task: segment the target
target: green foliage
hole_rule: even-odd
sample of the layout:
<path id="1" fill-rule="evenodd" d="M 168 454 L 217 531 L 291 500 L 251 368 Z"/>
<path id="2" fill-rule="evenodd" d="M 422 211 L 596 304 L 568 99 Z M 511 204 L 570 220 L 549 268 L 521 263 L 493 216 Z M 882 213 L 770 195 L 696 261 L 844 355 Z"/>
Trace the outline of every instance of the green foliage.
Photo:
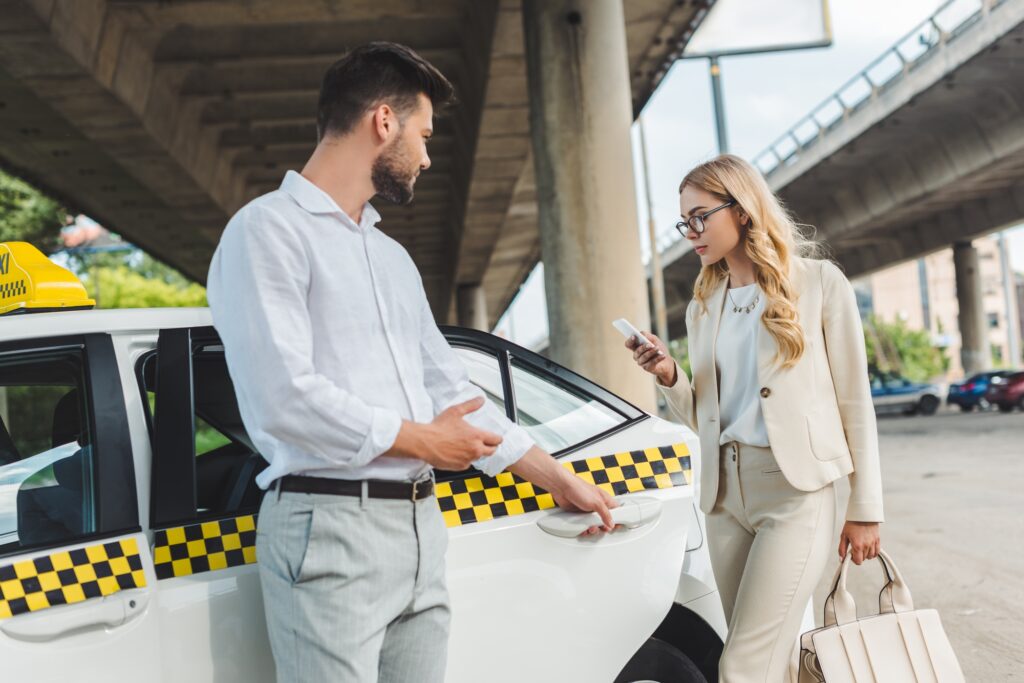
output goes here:
<path id="1" fill-rule="evenodd" d="M 26 183 L 0 171 L 0 241 L 25 241 L 34 244 L 45 252 L 53 251 L 58 245 L 58 241 L 66 210 L 57 202 L 41 193 Z"/>
<path id="2" fill-rule="evenodd" d="M 230 439 L 215 428 L 210 425 L 197 415 L 195 429 L 195 450 L 197 457 L 231 443 Z"/>
<path id="3" fill-rule="evenodd" d="M 910 330 L 903 321 L 888 323 L 871 316 L 865 322 L 865 339 L 869 367 L 878 371 L 896 373 L 913 381 L 927 381 L 945 373 L 949 369 L 950 362 L 944 351 L 931 343 L 930 334 L 925 330 Z"/>
<path id="4" fill-rule="evenodd" d="M 207 306 L 205 289 L 198 284 L 185 282 L 183 276 L 177 275 L 183 282 L 170 282 L 160 277 L 148 277 L 144 274 L 125 265 L 92 268 L 82 279 L 91 297 L 97 300 L 97 308 L 135 308 Z"/>
<path id="5" fill-rule="evenodd" d="M 668 344 L 668 349 L 670 354 L 677 362 L 682 370 L 686 373 L 687 377 L 691 377 L 692 375 L 689 357 L 688 356 L 688 346 L 687 337 L 672 340 Z"/>

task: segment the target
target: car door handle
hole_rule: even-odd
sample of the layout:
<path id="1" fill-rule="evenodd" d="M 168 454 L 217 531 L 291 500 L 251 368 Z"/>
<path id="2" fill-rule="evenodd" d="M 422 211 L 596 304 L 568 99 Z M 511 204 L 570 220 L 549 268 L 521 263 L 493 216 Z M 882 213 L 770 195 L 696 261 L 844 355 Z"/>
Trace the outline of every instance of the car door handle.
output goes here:
<path id="1" fill-rule="evenodd" d="M 616 499 L 620 506 L 610 511 L 615 525 L 620 525 L 626 529 L 634 529 L 652 523 L 661 516 L 662 502 L 655 498 L 631 495 L 632 496 Z M 564 538 L 575 538 L 592 526 L 602 525 L 601 517 L 596 513 L 579 513 L 560 510 L 549 514 L 539 519 L 537 523 L 542 530 L 552 535 Z"/>
<path id="2" fill-rule="evenodd" d="M 0 630 L 6 635 L 19 640 L 32 641 L 47 641 L 55 639 L 73 631 L 95 628 L 113 628 L 123 625 L 145 611 L 149 596 L 145 593 L 135 593 L 129 595 L 117 594 L 75 605 L 70 605 L 22 615 L 0 622 Z"/>

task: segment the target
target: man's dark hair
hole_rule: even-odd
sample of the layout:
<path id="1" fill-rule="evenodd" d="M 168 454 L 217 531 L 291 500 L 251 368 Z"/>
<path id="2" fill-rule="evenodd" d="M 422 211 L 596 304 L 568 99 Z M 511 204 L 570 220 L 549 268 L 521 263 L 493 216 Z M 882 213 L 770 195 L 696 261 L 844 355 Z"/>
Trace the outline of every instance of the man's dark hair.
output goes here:
<path id="1" fill-rule="evenodd" d="M 317 117 L 317 129 L 320 140 L 328 135 L 343 135 L 351 131 L 366 112 L 385 103 L 395 110 L 401 120 L 416 109 L 418 97 L 421 93 L 429 98 L 436 112 L 451 104 L 454 98 L 454 87 L 436 68 L 407 46 L 388 42 L 373 42 L 353 49 L 329 68 L 324 76 L 319 97 Z"/>

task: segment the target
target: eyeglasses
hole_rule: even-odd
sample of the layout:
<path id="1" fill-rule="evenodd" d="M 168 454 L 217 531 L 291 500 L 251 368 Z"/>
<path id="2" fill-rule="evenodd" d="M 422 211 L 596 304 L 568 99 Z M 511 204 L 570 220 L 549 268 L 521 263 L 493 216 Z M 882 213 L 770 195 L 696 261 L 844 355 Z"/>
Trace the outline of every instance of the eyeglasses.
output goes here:
<path id="1" fill-rule="evenodd" d="M 674 226 L 685 239 L 688 230 L 692 230 L 695 234 L 700 235 L 705 231 L 705 220 L 714 213 L 722 209 L 735 205 L 737 202 L 733 199 L 702 214 L 692 216 L 688 219 L 677 222 Z"/>

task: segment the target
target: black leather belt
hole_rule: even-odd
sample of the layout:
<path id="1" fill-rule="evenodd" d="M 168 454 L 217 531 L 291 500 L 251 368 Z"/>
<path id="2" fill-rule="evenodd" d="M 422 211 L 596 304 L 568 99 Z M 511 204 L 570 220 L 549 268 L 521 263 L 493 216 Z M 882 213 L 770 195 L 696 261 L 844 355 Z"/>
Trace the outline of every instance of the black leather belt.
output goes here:
<path id="1" fill-rule="evenodd" d="M 284 492 L 290 492 L 353 496 L 362 496 L 363 480 L 348 480 L 292 475 L 288 475 L 274 483 Z M 366 481 L 368 498 L 399 499 L 415 501 L 427 498 L 434 494 L 433 480 L 424 479 L 416 482 L 373 480 Z"/>

